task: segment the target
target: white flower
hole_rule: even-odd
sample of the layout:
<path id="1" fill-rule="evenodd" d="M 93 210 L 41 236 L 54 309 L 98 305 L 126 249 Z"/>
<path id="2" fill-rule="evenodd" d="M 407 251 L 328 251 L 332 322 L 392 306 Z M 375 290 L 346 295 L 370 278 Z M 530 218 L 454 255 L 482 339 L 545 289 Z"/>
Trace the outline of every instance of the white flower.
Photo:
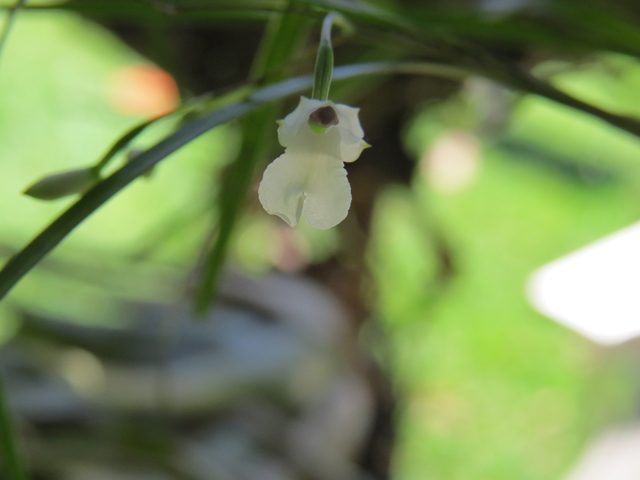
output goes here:
<path id="1" fill-rule="evenodd" d="M 320 229 L 328 229 L 340 223 L 347 215 L 351 202 L 351 192 L 343 162 L 354 162 L 368 145 L 363 139 L 364 134 L 358 119 L 359 109 L 340 104 L 301 97 L 298 107 L 278 123 L 278 136 L 280 144 L 285 147 L 285 152 L 270 164 L 265 171 L 259 189 L 259 198 L 265 210 L 270 214 L 278 215 L 291 226 L 296 226 L 302 214 L 310 226 Z"/>

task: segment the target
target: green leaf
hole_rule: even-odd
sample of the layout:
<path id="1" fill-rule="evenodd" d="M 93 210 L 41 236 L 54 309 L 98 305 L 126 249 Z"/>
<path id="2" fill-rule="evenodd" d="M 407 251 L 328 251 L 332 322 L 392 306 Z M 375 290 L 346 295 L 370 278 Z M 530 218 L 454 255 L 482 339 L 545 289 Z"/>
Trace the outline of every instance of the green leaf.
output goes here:
<path id="1" fill-rule="evenodd" d="M 28 479 L 22 453 L 17 439 L 16 430 L 7 399 L 7 395 L 2 372 L 0 372 L 0 454 L 2 459 L 7 480 L 24 480 Z"/>
<path id="2" fill-rule="evenodd" d="M 9 35 L 14 23 L 16 15 L 19 11 L 25 7 L 26 0 L 16 0 L 14 5 L 8 9 L 7 17 L 6 17 L 2 31 L 0 33 L 0 54 L 1 54 L 7 42 Z"/>
<path id="3" fill-rule="evenodd" d="M 50 251 L 84 220 L 135 179 L 146 172 L 175 151 L 212 128 L 245 114 L 260 104 L 250 98 L 220 109 L 187 124 L 165 139 L 133 159 L 128 163 L 93 187 L 42 232 L 28 245 L 9 260 L 0 272 L 0 299 L 4 298 L 10 289 Z"/>
<path id="4" fill-rule="evenodd" d="M 0 300 L 4 298 L 17 282 L 54 248 L 76 227 L 105 203 L 139 176 L 143 174 L 172 153 L 210 129 L 246 114 L 261 105 L 280 100 L 292 95 L 298 94 L 312 87 L 312 80 L 309 75 L 290 79 L 256 90 L 253 94 L 201 117 L 185 125 L 150 149 L 142 153 L 108 177 L 98 183 L 37 236 L 34 240 L 9 260 L 0 271 Z M 457 78 L 465 74 L 463 70 L 445 64 L 380 62 L 338 67 L 334 69 L 333 81 L 351 79 L 359 76 L 393 74 L 434 75 Z M 551 86 L 541 82 L 539 94 L 595 116 L 616 125 L 625 130 L 640 136 L 640 122 L 634 119 L 605 112 L 575 99 L 555 89 Z"/>
<path id="5" fill-rule="evenodd" d="M 162 116 L 146 121 L 136 126 L 131 129 L 116 141 L 99 161 L 94 168 L 98 173 L 102 170 L 118 152 L 127 147 L 130 142 L 134 139 L 151 124 L 169 114 L 167 114 Z"/>
<path id="6" fill-rule="evenodd" d="M 265 156 L 265 152 L 269 151 L 274 138 L 273 129 L 278 111 L 278 105 L 269 105 L 247 115 L 243 127 L 243 141 L 238 158 L 230 167 L 222 185 L 218 202 L 220 213 L 216 239 L 205 257 L 194 300 L 194 309 L 197 315 L 204 314 L 215 298 L 218 283 L 234 228 L 247 196 L 256 166 Z M 284 68 L 297 53 L 306 26 L 302 19 L 288 13 L 284 15 L 275 15 L 267 26 L 259 53 L 255 60 L 251 74 L 251 78 L 260 78 L 274 71 L 278 71 L 270 77 L 271 82 L 284 79 L 287 72 Z M 270 92 L 268 87 L 262 92 Z"/>

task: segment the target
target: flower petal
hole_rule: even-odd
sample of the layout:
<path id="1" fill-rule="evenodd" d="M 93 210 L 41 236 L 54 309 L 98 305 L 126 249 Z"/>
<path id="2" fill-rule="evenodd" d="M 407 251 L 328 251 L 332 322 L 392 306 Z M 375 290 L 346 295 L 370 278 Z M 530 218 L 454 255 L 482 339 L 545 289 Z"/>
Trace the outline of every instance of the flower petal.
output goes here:
<path id="1" fill-rule="evenodd" d="M 341 138 L 340 149 L 341 153 L 341 157 L 344 162 L 353 162 L 358 159 L 363 150 L 369 146 L 366 142 L 352 134 L 351 132 L 344 130 L 340 130 Z"/>
<path id="2" fill-rule="evenodd" d="M 305 188 L 305 198 L 302 212 L 305 219 L 310 226 L 319 229 L 328 229 L 340 223 L 347 216 L 351 202 L 351 192 L 350 185 L 347 179 L 347 173 L 340 158 L 324 155 L 314 155 L 313 164 Z"/>
<path id="3" fill-rule="evenodd" d="M 359 121 L 358 116 L 360 109 L 341 104 L 338 104 L 334 106 L 338 115 L 339 121 L 338 127 L 342 130 L 347 130 L 357 137 L 363 139 L 364 133 Z"/>
<path id="4" fill-rule="evenodd" d="M 267 213 L 279 216 L 293 227 L 298 224 L 302 210 L 304 199 L 304 190 L 309 168 L 308 163 L 299 159 L 297 155 L 286 152 L 275 159 L 265 170 L 258 192 L 260 202 Z"/>
<path id="5" fill-rule="evenodd" d="M 347 216 L 351 201 L 351 193 L 344 162 L 351 162 L 356 160 L 368 145 L 363 139 L 364 134 L 358 119 L 359 109 L 343 105 L 337 105 L 332 102 L 315 100 L 301 97 L 297 108 L 278 123 L 278 135 L 280 143 L 286 147 L 285 152 L 267 167 L 259 188 L 259 198 L 266 211 L 279 216 L 292 226 L 296 226 L 302 214 L 311 227 L 322 229 L 328 229 L 338 224 Z M 339 122 L 320 131 L 313 130 L 309 124 L 310 114 L 324 106 L 330 106 L 335 109 Z"/>
<path id="6" fill-rule="evenodd" d="M 290 142 L 285 151 L 295 152 L 302 155 L 308 155 L 322 154 L 338 158 L 341 158 L 341 135 L 338 129 L 334 127 L 330 127 L 320 134 L 313 131 L 308 122 L 304 122 L 299 128 L 297 134 L 291 138 Z"/>

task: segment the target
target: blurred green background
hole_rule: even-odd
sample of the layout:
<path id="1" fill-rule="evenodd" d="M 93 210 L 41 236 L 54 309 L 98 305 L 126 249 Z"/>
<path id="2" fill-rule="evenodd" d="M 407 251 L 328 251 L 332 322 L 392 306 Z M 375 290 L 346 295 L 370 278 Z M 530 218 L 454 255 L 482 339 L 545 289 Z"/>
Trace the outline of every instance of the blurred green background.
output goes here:
<path id="1" fill-rule="evenodd" d="M 506 127 L 498 136 L 479 131 L 477 98 L 470 84 L 443 104 L 422 106 L 403 132 L 406 149 L 419 165 L 410 188 L 390 187 L 377 199 L 368 261 L 375 281 L 365 291 L 390 345 L 379 357 L 400 396 L 399 434 L 394 463 L 394 478 L 401 480 L 447 479 L 562 479 L 588 441 L 607 426 L 633 420 L 637 402 L 638 360 L 635 348 L 602 348 L 533 311 L 526 301 L 527 278 L 536 268 L 640 219 L 640 140 L 586 115 L 535 96 L 498 92 L 507 106 Z M 204 211 L 215 196 L 217 173 L 236 155 L 240 138 L 235 123 L 214 129 L 162 163 L 149 179 L 140 179 L 107 204 L 79 228 L 0 305 L 0 333 L 7 338 L 15 328 L 16 311 L 24 309 L 101 325 L 122 321 L 112 298 L 152 299 L 169 303 L 185 295 L 178 285 L 195 260 L 210 223 Z M 57 12 L 21 13 L 0 60 L 0 254 L 7 258 L 56 217 L 72 200 L 43 203 L 20 194 L 32 182 L 52 172 L 91 165 L 125 131 L 145 118 L 120 112 L 109 98 L 118 69 L 147 62 L 106 30 L 76 16 Z M 601 54 L 568 71 L 549 63 L 555 84 L 583 100 L 631 114 L 640 114 L 639 62 L 621 55 Z M 274 267 L 279 227 L 253 204 L 241 221 L 232 262 L 255 275 Z M 471 138 L 466 160 L 471 173 L 454 188 L 441 188 L 424 174 L 430 151 L 453 131 Z M 455 276 L 441 295 L 427 295 L 437 264 L 429 233 L 434 224 L 448 240 L 456 258 Z M 302 227 L 294 236 L 311 261 L 333 250 L 337 240 L 334 232 L 313 232 Z M 173 124 L 163 121 L 135 142 L 142 148 L 162 136 Z"/>

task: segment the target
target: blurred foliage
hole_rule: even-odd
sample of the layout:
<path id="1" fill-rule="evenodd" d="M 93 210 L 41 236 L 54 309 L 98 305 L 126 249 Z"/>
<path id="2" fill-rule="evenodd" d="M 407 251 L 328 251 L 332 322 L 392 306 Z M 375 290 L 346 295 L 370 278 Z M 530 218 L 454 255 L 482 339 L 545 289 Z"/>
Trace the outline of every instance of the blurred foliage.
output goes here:
<path id="1" fill-rule="evenodd" d="M 374 280 L 365 291 L 391 347 L 390 359 L 379 353 L 403 400 L 394 477 L 405 480 L 442 479 L 558 479 L 569 467 L 591 435 L 613 422 L 630 420 L 637 395 L 636 352 L 603 350 L 531 311 L 524 292 L 528 275 L 539 266 L 639 219 L 640 215 L 640 142 L 633 134 L 640 106 L 636 85 L 640 69 L 640 8 L 633 0 L 496 0 L 445 2 L 292 1 L 292 14 L 319 21 L 327 10 L 338 10 L 354 27 L 336 51 L 336 62 L 409 59 L 458 67 L 502 83 L 503 87 L 472 77 L 433 99 L 401 92 L 415 111 L 404 111 L 403 141 L 417 168 L 410 185 L 386 187 L 376 200 L 367 261 Z M 19 194 L 28 185 L 48 172 L 84 168 L 106 152 L 115 139 L 145 119 L 118 111 L 109 98 L 114 72 L 123 67 L 149 63 L 106 29 L 85 19 L 143 26 L 149 36 L 167 24 L 260 29 L 271 14 L 285 10 L 286 1 L 72 0 L 29 2 L 30 10 L 21 14 L 0 60 L 0 255 L 8 257 L 67 206 L 68 199 L 46 204 Z M 221 175 L 240 150 L 242 126 L 234 122 L 214 129 L 175 153 L 146 179 L 133 183 L 86 221 L 0 304 L 1 332 L 7 337 L 22 310 L 109 325 L 127 322 L 114 298 L 176 302 L 184 296 L 184 272 L 196 262 L 197 251 L 217 232 L 209 212 L 221 187 Z M 230 249 L 234 262 L 254 272 L 289 266 L 281 257 L 288 244 L 302 264 L 319 263 L 337 254 L 349 260 L 349 224 L 340 233 L 299 230 L 284 235 L 280 224 L 256 209 L 252 193 Z M 429 175 L 427 154 L 451 131 L 470 133 L 480 146 L 477 173 L 456 191 L 441 190 Z M 165 117 L 132 141 L 131 148 L 146 149 L 173 132 L 180 120 Z M 333 88 L 338 98 L 360 98 L 384 84 L 382 79 L 366 79 Z M 554 102 L 566 100 L 550 84 L 602 111 L 598 118 Z M 441 238 L 445 238 L 453 255 L 452 277 L 444 287 Z M 200 94 L 196 84 L 178 83 L 185 99 Z M 364 117 L 384 116 L 386 112 L 362 104 Z M 303 55 L 292 66 L 303 72 L 310 59 Z M 157 57 L 151 60 L 170 70 L 171 61 Z M 624 132 L 604 120 L 628 127 Z M 113 160 L 125 163 L 123 151 Z M 233 208 L 244 207 L 241 197 Z"/>
<path id="2" fill-rule="evenodd" d="M 524 289 L 529 275 L 537 267 L 638 220 L 640 196 L 640 141 L 594 120 L 532 96 L 517 101 L 508 128 L 499 140 L 484 143 L 481 172 L 467 190 L 453 194 L 434 192 L 422 177 L 415 182 L 415 196 L 391 191 L 381 203 L 373 264 L 380 287 L 379 307 L 388 324 L 387 331 L 394 339 L 395 373 L 402 378 L 401 384 L 410 392 L 403 422 L 405 447 L 400 449 L 398 478 L 558 478 L 582 449 L 585 439 L 605 425 L 632 419 L 637 399 L 636 354 L 631 348 L 625 351 L 607 351 L 550 322 L 527 306 Z M 435 257 L 425 256 L 425 232 L 414 219 L 422 214 L 436 219 L 453 243 L 459 270 L 451 288 L 426 309 L 418 309 L 437 264 Z M 426 110 L 407 132 L 408 143 L 417 153 L 428 147 L 424 139 L 435 141 L 451 117 Z M 573 71 L 557 80 L 605 103 L 615 102 L 615 89 L 609 98 L 592 79 L 605 73 L 586 71 L 583 76 Z M 632 75 L 639 65 L 626 59 L 623 78 Z M 587 168 L 597 167 L 600 176 L 582 175 Z M 528 145 L 526 151 L 511 148 L 516 141 Z M 636 107 L 630 100 L 625 106 L 630 110 Z"/>

